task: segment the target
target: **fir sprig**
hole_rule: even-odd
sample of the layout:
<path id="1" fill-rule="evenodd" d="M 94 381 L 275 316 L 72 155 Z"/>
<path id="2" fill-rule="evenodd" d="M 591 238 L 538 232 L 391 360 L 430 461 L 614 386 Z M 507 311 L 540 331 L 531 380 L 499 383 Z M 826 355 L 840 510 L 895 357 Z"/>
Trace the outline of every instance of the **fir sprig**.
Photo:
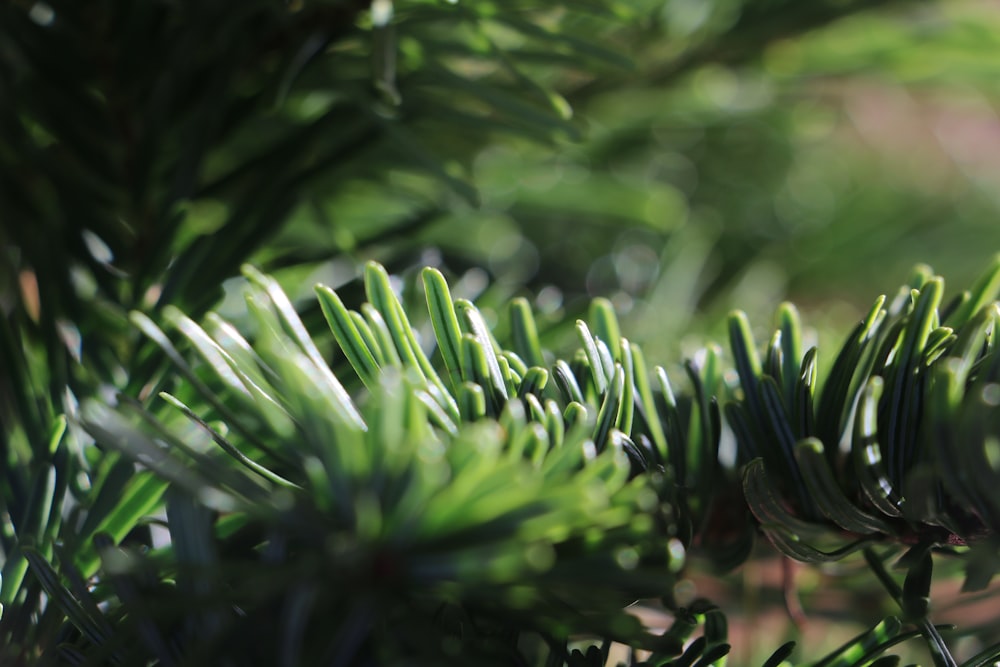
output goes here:
<path id="1" fill-rule="evenodd" d="M 690 394 L 675 391 L 662 367 L 648 374 L 641 348 L 623 337 L 610 304 L 599 300 L 576 328 L 579 347 L 569 363 L 542 347 L 532 313 L 521 300 L 512 303 L 511 330 L 500 340 L 474 303 L 454 298 L 442 274 L 427 268 L 421 276 L 432 340 L 421 340 L 383 267 L 371 263 L 364 272 L 366 303 L 351 311 L 334 289 L 315 289 L 337 346 L 357 378 L 337 374 L 275 280 L 247 266 L 248 335 L 213 313 L 200 325 L 175 310 L 164 313 L 176 336 L 137 313 L 133 322 L 175 362 L 180 375 L 154 378 L 145 402 L 122 395 L 117 408 L 95 400 L 84 403 L 81 423 L 120 471 L 126 456 L 144 469 L 118 498 L 110 476 L 93 504 L 104 508 L 70 536 L 93 551 L 26 550 L 29 569 L 72 629 L 52 655 L 71 661 L 205 661 L 233 655 L 390 664 L 412 659 L 503 664 L 541 659 L 552 665 L 604 665 L 612 639 L 632 647 L 629 665 L 717 665 L 729 651 L 724 613 L 704 600 L 682 609 L 672 602 L 672 587 L 690 549 L 732 567 L 748 554 L 752 523 L 739 519 L 727 531 L 719 526 L 722 503 L 750 509 L 771 542 L 789 557 L 811 562 L 836 560 L 858 550 L 901 611 L 815 664 L 890 664 L 892 645 L 922 635 L 936 664 L 955 665 L 945 632 L 928 619 L 934 552 L 959 546 L 969 554 L 968 587 L 988 581 L 996 548 L 991 443 L 998 437 L 995 412 L 998 261 L 971 292 L 940 311 L 942 281 L 922 270 L 886 309 L 884 297 L 848 338 L 826 381 L 815 373 L 816 349 L 802 353 L 799 318 L 788 304 L 779 308 L 778 331 L 761 358 L 746 319 L 735 314 L 730 327 L 739 385 L 725 383 L 722 352 L 712 347 L 687 365 Z M 659 597 L 675 617 L 670 630 L 655 637 L 624 609 L 631 601 Z M 169 545 L 146 553 L 129 545 L 128 534 L 164 506 Z M 728 426 L 738 437 L 736 467 L 721 462 L 718 442 Z M 910 547 L 899 563 L 908 572 L 901 586 L 883 565 L 902 547 Z M 108 585 L 90 589 L 82 582 L 99 567 Z M 946 449 L 927 434 L 964 439 Z M 585 635 L 601 638 L 600 646 L 573 645 Z M 833 428 L 836 447 L 820 439 Z M 122 628 L 109 635 L 105 616 Z M 742 497 L 729 495 L 742 477 Z M 785 646 L 768 663 L 785 661 Z M 237 635 L 254 639 L 234 648 Z"/>

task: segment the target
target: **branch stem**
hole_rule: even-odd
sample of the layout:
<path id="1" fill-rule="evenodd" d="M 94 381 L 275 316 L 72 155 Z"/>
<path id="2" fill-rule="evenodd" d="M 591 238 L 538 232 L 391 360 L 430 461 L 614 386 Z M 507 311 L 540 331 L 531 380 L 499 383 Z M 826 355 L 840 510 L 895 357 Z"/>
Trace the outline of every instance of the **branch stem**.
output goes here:
<path id="1" fill-rule="evenodd" d="M 957 667 L 957 662 L 952 655 L 939 631 L 925 615 L 919 619 L 908 619 L 916 625 L 927 642 L 930 653 L 936 667 Z M 882 560 L 875 552 L 873 548 L 869 547 L 863 550 L 864 558 L 873 572 L 896 603 L 903 609 L 903 590 L 887 571 Z"/>

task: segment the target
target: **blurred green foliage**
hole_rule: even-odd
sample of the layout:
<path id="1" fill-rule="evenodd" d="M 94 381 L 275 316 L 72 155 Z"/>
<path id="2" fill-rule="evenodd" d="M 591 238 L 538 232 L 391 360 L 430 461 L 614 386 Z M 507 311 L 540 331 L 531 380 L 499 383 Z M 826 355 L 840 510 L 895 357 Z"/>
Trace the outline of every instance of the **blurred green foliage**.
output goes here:
<path id="1" fill-rule="evenodd" d="M 600 34 L 600 43 L 632 58 L 630 66 L 583 72 L 531 65 L 532 40 L 505 32 L 505 46 L 539 80 L 561 92 L 573 109 L 572 126 L 581 133 L 556 133 L 547 144 L 508 134 L 456 159 L 452 165 L 478 189 L 479 207 L 470 207 L 453 195 L 438 197 L 421 233 L 392 234 L 363 255 L 389 261 L 418 240 L 436 247 L 445 266 L 484 268 L 502 283 L 531 286 L 546 306 L 580 310 L 582 296 L 609 296 L 636 326 L 637 337 L 658 354 L 677 356 L 681 335 L 709 328 L 717 335 L 724 312 L 737 305 L 762 319 L 779 299 L 791 296 L 826 327 L 841 333 L 862 311 L 873 283 L 887 290 L 917 262 L 926 262 L 962 283 L 970 280 L 1000 244 L 1000 228 L 996 224 L 996 73 L 1000 63 L 994 47 L 998 13 L 982 3 L 798 3 L 670 2 L 630 4 L 628 21 L 595 28 L 588 17 L 572 17 L 571 28 Z M 382 187 L 355 187 L 325 205 L 365 229 L 384 228 L 403 216 L 408 181 L 401 178 Z M 318 231 L 315 209 L 304 209 L 288 231 L 287 249 Z M 340 239 L 363 248 L 363 231 Z M 387 194 L 400 208 L 393 211 L 384 205 Z"/>
<path id="2" fill-rule="evenodd" d="M 168 303 L 205 309 L 217 296 L 216 287 L 248 258 L 265 268 L 348 278 L 367 257 L 400 267 L 430 259 L 458 270 L 479 266 L 512 290 L 527 286 L 553 306 L 581 309 L 580 296 L 608 296 L 638 323 L 639 339 L 675 357 L 680 334 L 716 325 L 734 304 L 762 317 L 784 295 L 834 320 L 859 315 L 873 283 L 888 287 L 920 260 L 965 283 L 1000 244 L 995 216 L 995 125 L 997 12 L 980 2 L 644 2 L 538 7 L 528 4 L 396 2 L 389 25 L 374 26 L 364 3 L 159 3 L 139 8 L 116 2 L 7 4 L 0 86 L 6 99 L 2 181 L 7 301 L 15 297 L 19 272 L 38 275 L 40 323 L 52 331 L 59 316 L 108 337 L 118 308 Z M 95 348 L 92 356 L 107 368 L 116 362 Z M 104 307 L 85 310 L 74 295 Z"/>

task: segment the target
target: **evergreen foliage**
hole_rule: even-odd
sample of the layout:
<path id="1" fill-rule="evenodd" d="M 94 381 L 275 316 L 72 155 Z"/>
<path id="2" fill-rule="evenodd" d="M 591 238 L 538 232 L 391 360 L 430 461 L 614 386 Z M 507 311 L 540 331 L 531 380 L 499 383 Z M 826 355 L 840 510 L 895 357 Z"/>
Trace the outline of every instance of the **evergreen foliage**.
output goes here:
<path id="1" fill-rule="evenodd" d="M 761 359 L 741 313 L 731 316 L 733 360 L 740 384 L 728 387 L 719 357 L 688 366 L 694 394 L 676 394 L 660 366 L 649 377 L 640 348 L 622 337 L 609 303 L 594 302 L 590 324 L 577 322 L 580 347 L 568 363 L 541 346 L 530 309 L 513 301 L 506 340 L 498 341 L 473 303 L 453 297 L 441 273 L 431 268 L 422 273 L 431 340 L 422 344 L 383 267 L 370 263 L 365 272 L 366 303 L 353 312 L 325 285 L 316 290 L 334 337 L 354 373 L 334 374 L 276 281 L 247 266 L 250 341 L 214 312 L 202 327 L 175 309 L 164 312 L 193 361 L 147 316 L 133 313 L 134 323 L 174 361 L 178 370 L 151 379 L 145 402 L 124 396 L 118 408 L 93 398 L 81 407 L 81 425 L 117 466 L 130 459 L 154 474 L 122 493 L 111 478 L 97 481 L 95 507 L 110 505 L 88 551 L 80 534 L 75 552 L 56 551 L 57 571 L 42 554 L 48 543 L 27 548 L 23 554 L 42 589 L 69 620 L 68 630 L 49 658 L 198 665 L 202 661 L 370 664 L 604 664 L 612 640 L 632 647 L 632 664 L 711 664 L 728 652 L 724 614 L 707 600 L 676 608 L 671 593 L 688 551 L 702 551 L 729 567 L 747 557 L 755 526 L 746 520 L 727 545 L 713 541 L 710 508 L 720 489 L 742 474 L 742 490 L 763 534 L 785 555 L 804 562 L 835 561 L 859 549 L 901 611 L 819 664 L 853 664 L 877 657 L 900 640 L 922 634 L 937 665 L 956 664 L 940 631 L 927 617 L 934 552 L 965 558 L 972 586 L 990 579 L 996 560 L 995 469 L 989 464 L 997 383 L 1000 257 L 982 281 L 938 312 L 943 282 L 922 269 L 887 309 L 883 296 L 847 341 L 826 381 L 815 378 L 815 348 L 802 354 L 800 324 L 790 304 L 778 309 L 778 331 Z M 148 550 L 121 543 L 140 515 L 163 497 L 170 546 Z M 624 606 L 654 597 L 676 615 L 666 635 L 651 635 Z M 734 466 L 720 462 L 721 401 L 740 450 Z M 884 562 L 906 549 L 899 562 L 908 571 L 902 587 L 886 572 Z M 567 644 L 590 635 L 605 642 L 584 652 Z M 825 447 L 820 424 L 831 424 L 833 440 L 848 447 Z M 89 590 L 82 582 L 100 566 L 102 586 Z M 900 423 L 910 428 L 911 439 L 891 436 Z M 697 627 L 704 628 L 699 641 L 685 644 Z"/>
<path id="2" fill-rule="evenodd" d="M 136 3 L 113 0 L 0 3 L 0 311 L 0 665 L 385 665 L 706 666 L 734 660 L 727 600 L 683 596 L 683 581 L 694 572 L 719 579 L 748 561 L 772 558 L 863 568 L 892 604 L 873 610 L 871 627 L 830 653 L 774 637 L 762 664 L 896 665 L 921 642 L 934 665 L 989 665 L 1000 660 L 997 628 L 936 626 L 932 583 L 959 572 L 967 592 L 985 590 L 1000 566 L 1000 255 L 970 288 L 946 300 L 943 279 L 921 265 L 896 295 L 879 297 L 833 355 L 812 345 L 795 306 L 783 302 L 763 346 L 754 338 L 757 302 L 728 316 L 728 350 L 708 342 L 675 367 L 669 354 L 700 302 L 710 319 L 726 306 L 740 278 L 775 256 L 779 236 L 829 258 L 823 233 L 789 221 L 804 204 L 787 191 L 795 178 L 836 201 L 815 226 L 840 227 L 848 257 L 835 273 L 799 260 L 786 270 L 805 283 L 849 281 L 874 250 L 872 220 L 851 208 L 871 196 L 884 216 L 891 188 L 812 182 L 786 138 L 803 114 L 788 81 L 833 79 L 899 44 L 920 44 L 935 63 L 962 62 L 994 39 L 966 17 L 933 34 L 884 10 L 907 2 L 510 2 L 218 0 Z M 951 233 L 934 217 L 943 210 L 971 220 L 988 199 L 971 187 L 948 199 L 909 192 L 896 253 Z M 852 19 L 872 29 L 849 56 L 830 55 Z M 973 224 L 976 252 L 996 252 L 997 226 Z M 996 83 L 988 58 L 958 82 L 987 89 Z M 896 74 L 934 70 L 889 59 L 881 67 Z M 578 297 L 608 283 L 611 299 Z M 653 161 L 666 176 L 634 178 Z M 562 291 L 555 309 L 534 294 Z"/>

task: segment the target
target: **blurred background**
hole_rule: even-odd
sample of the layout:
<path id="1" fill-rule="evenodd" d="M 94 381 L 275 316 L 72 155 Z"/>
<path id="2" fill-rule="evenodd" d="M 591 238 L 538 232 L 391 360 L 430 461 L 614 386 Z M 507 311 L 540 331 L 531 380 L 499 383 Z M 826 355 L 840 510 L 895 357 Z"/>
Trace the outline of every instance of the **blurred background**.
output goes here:
<path id="1" fill-rule="evenodd" d="M 8 102 L 0 113 L 0 201 L 6 264 L 0 288 L 8 312 L 28 293 L 28 318 L 53 331 L 59 318 L 78 328 L 98 328 L 82 302 L 155 309 L 169 302 L 197 312 L 216 303 L 218 286 L 248 260 L 276 273 L 306 296 L 314 279 L 338 286 L 356 276 L 358 263 L 373 257 L 398 272 L 429 262 L 468 278 L 469 291 L 489 280 L 496 304 L 514 292 L 529 294 L 553 322 L 579 312 L 588 297 L 608 296 L 628 321 L 627 332 L 660 361 L 678 357 L 688 336 L 717 335 L 725 311 L 739 306 L 764 328 L 779 300 L 792 298 L 818 330 L 844 331 L 879 293 L 896 289 L 916 262 L 927 262 L 954 286 L 967 284 L 998 248 L 1000 12 L 992 1 L 919 1 L 645 0 L 566 3 L 333 2 L 184 2 L 132 8 L 113 2 L 53 2 L 8 2 L 0 29 L 0 92 Z"/>
<path id="2" fill-rule="evenodd" d="M 141 388 L 151 360 L 125 316 L 131 308 L 154 313 L 169 303 L 196 315 L 214 307 L 239 320 L 239 264 L 248 261 L 278 276 L 318 331 L 321 315 L 312 300 L 312 284 L 322 281 L 360 302 L 359 267 L 372 258 L 405 277 L 427 263 L 443 268 L 460 296 L 475 298 L 503 328 L 503 303 L 516 294 L 532 299 L 550 344 L 572 346 L 572 323 L 593 296 L 609 297 L 623 318 L 623 334 L 643 345 L 648 361 L 670 365 L 709 340 L 723 342 L 726 311 L 740 307 L 764 333 L 780 300 L 793 300 L 828 351 L 880 294 L 894 292 L 920 261 L 946 276 L 951 292 L 971 282 L 1000 248 L 1000 7 L 991 1 L 819 0 L 592 0 L 562 3 L 509 2 L 216 0 L 142 3 L 17 0 L 0 5 L 0 307 L 39 395 L 56 408 L 94 391 Z M 733 611 L 775 608 L 775 629 L 761 650 L 766 656 L 791 629 L 771 560 L 754 562 L 708 594 L 733 601 Z M 812 617 L 867 622 L 889 612 L 859 593 L 847 601 L 818 569 L 799 581 Z M 37 426 L 7 408 L 13 385 L 0 387 L 7 437 L 28 439 Z M 860 628 L 849 623 L 841 634 L 815 622 L 808 637 L 831 647 Z M 861 591 L 848 564 L 837 585 Z"/>
<path id="3" fill-rule="evenodd" d="M 438 117 L 421 118 L 412 128 L 441 170 L 464 184 L 452 187 L 405 164 L 381 173 L 376 183 L 361 181 L 316 186 L 257 262 L 278 256 L 301 270 L 311 255 L 375 257 L 389 264 L 436 262 L 458 273 L 483 270 L 497 286 L 496 303 L 514 291 L 530 294 L 553 321 L 578 313 L 587 297 L 608 296 L 627 320 L 627 333 L 644 344 L 653 359 L 669 360 L 703 342 L 704 333 L 718 340 L 726 311 L 743 308 L 763 331 L 780 299 L 792 299 L 804 312 L 806 322 L 833 337 L 851 327 L 878 294 L 896 290 L 917 262 L 928 263 L 956 288 L 968 284 L 999 249 L 1000 122 L 996 106 L 1000 87 L 1000 12 L 994 3 L 956 0 L 946 2 L 804 3 L 672 0 L 631 4 L 621 15 L 554 8 L 523 17 L 594 46 L 556 43 L 501 21 L 481 23 L 469 53 L 455 54 L 452 66 L 480 85 L 511 86 L 507 62 L 489 60 L 500 49 L 536 84 L 557 95 L 551 128 L 536 121 L 537 106 L 499 105 L 490 111 L 491 127 L 457 116 L 493 101 L 481 91 L 460 89 L 471 98 Z M 403 59 L 430 40 L 404 23 L 396 30 Z M 426 81 L 399 75 L 398 92 L 404 110 L 409 96 L 424 96 Z M 552 61 L 544 49 L 572 55 L 576 62 Z"/>

